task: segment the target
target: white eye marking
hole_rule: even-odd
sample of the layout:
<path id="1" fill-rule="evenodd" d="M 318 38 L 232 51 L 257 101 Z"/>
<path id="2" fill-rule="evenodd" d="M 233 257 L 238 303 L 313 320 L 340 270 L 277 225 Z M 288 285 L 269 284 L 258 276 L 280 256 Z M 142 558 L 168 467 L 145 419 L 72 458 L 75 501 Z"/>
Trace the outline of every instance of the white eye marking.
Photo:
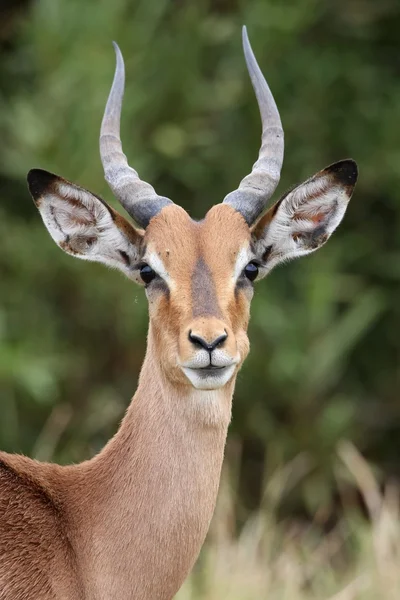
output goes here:
<path id="1" fill-rule="evenodd" d="M 233 278 L 233 283 L 236 284 L 236 282 L 242 273 L 247 264 L 251 261 L 254 257 L 249 247 L 243 247 L 238 253 L 234 269 Z"/>
<path id="2" fill-rule="evenodd" d="M 167 283 L 170 288 L 174 286 L 171 278 L 164 264 L 159 256 L 156 252 L 151 252 L 142 259 Z"/>

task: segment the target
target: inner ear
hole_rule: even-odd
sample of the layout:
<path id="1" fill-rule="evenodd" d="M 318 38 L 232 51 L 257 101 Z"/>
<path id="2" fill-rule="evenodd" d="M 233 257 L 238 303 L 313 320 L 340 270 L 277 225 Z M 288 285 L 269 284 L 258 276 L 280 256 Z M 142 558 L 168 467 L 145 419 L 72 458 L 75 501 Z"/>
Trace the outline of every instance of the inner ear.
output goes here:
<path id="1" fill-rule="evenodd" d="M 118 268 L 129 276 L 133 276 L 133 271 L 140 258 L 143 236 L 143 232 L 137 230 L 99 197 L 84 189 L 60 177 L 42 170 L 36 169 L 29 172 L 28 177 L 28 185 L 35 203 L 50 234 L 59 247 L 68 253 L 83 259 L 103 263 L 109 266 Z"/>
<path id="2" fill-rule="evenodd" d="M 42 207 L 42 215 L 47 225 L 54 224 L 56 231 L 53 230 L 53 237 L 58 244 L 66 251 L 75 254 L 81 254 L 97 241 L 98 233 L 98 223 L 108 219 L 108 214 L 98 215 L 99 211 L 95 211 L 94 208 L 77 202 L 74 198 L 66 196 L 63 199 L 53 196 L 52 200 L 46 207 Z"/>
<path id="3" fill-rule="evenodd" d="M 253 229 L 252 234 L 255 251 L 261 263 L 264 274 L 280 262 L 308 254 L 318 249 L 326 242 L 342 220 L 356 183 L 357 177 L 357 167 L 355 162 L 349 159 L 334 164 L 321 171 L 302 184 L 289 191 L 263 216 Z"/>

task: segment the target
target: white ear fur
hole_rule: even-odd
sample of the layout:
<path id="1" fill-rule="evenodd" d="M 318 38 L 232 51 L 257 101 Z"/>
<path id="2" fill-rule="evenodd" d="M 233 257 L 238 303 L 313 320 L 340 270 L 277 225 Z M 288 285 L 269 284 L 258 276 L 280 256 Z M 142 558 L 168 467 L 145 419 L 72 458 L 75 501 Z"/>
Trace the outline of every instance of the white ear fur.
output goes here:
<path id="1" fill-rule="evenodd" d="M 89 192 L 59 177 L 43 171 L 35 169 L 28 174 L 28 181 L 30 190 L 44 223 L 50 234 L 59 247 L 69 254 L 76 256 L 81 259 L 99 262 L 123 271 L 127 275 L 133 277 L 133 268 L 139 260 L 140 244 L 142 236 L 138 231 L 100 199 Z"/>
<path id="2" fill-rule="evenodd" d="M 263 277 L 275 266 L 281 262 L 309 254 L 319 248 L 326 242 L 342 220 L 355 185 L 357 177 L 357 168 L 354 161 L 346 160 L 328 167 L 291 191 L 273 206 L 262 218 L 254 229 L 253 236 L 255 250 L 261 264 L 260 273 Z"/>

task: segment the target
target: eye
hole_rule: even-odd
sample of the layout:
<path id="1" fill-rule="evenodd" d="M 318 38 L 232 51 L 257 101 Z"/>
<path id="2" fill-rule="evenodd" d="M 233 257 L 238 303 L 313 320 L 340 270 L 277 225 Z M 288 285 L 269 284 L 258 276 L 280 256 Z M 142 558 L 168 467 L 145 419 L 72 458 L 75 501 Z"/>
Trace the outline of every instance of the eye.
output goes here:
<path id="1" fill-rule="evenodd" d="M 259 272 L 259 268 L 258 267 L 254 262 L 250 262 L 245 268 L 244 270 L 244 274 L 249 280 L 253 282 L 257 277 Z"/>
<path id="2" fill-rule="evenodd" d="M 145 284 L 149 284 L 156 277 L 156 273 L 155 272 L 149 265 L 145 264 L 140 267 L 140 274 L 141 278 Z"/>

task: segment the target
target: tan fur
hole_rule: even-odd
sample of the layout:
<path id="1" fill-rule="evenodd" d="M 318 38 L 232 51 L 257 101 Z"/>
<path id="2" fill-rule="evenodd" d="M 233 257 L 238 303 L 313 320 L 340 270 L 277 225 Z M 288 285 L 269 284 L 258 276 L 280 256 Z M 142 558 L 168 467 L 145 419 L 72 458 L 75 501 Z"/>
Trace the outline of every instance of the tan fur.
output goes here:
<path id="1" fill-rule="evenodd" d="M 79 257 L 117 268 L 140 283 L 143 263 L 156 271 L 147 289 L 150 320 L 147 350 L 137 390 L 118 432 L 97 456 L 78 465 L 64 467 L 37 462 L 25 457 L 0 453 L 0 600 L 172 600 L 193 565 L 204 541 L 215 505 L 236 375 L 249 350 L 247 332 L 252 286 L 244 268 L 257 265 L 261 277 L 281 261 L 312 252 L 330 236 L 343 217 L 350 195 L 349 176 L 355 181 L 356 169 L 350 160 L 328 168 L 294 190 L 266 214 L 251 232 L 242 215 L 227 204 L 214 206 L 202 222 L 194 223 L 183 209 L 170 204 L 154 216 L 144 232 L 136 229 L 91 193 L 51 174 L 37 170 L 29 175 L 31 192 L 51 236 L 62 249 Z M 208 346 L 219 339 L 211 351 Z"/>
<path id="2" fill-rule="evenodd" d="M 188 359 L 195 351 L 188 339 L 188 331 L 192 329 L 205 338 L 213 338 L 225 329 L 229 335 L 223 348 L 232 356 L 240 355 L 239 368 L 248 353 L 249 347 L 246 333 L 249 317 L 249 300 L 245 292 L 235 293 L 235 282 L 232 273 L 238 254 L 243 247 L 248 247 L 250 243 L 250 231 L 241 215 L 229 206 L 221 204 L 213 207 L 201 223 L 194 222 L 183 209 L 175 205 L 166 208 L 150 222 L 145 234 L 147 249 L 143 259 L 154 251 L 160 256 L 174 284 L 170 292 L 170 297 L 149 297 L 150 316 L 157 341 L 157 352 L 165 370 L 174 381 L 185 386 L 190 385 L 176 362 L 177 353 L 182 362 Z M 193 271 L 199 258 L 203 259 L 209 270 L 214 283 L 221 313 L 220 318 L 206 316 L 193 319 L 192 312 L 191 284 Z"/>
<path id="3" fill-rule="evenodd" d="M 0 598 L 4 600 L 63 599 L 107 600 L 112 598 L 169 599 L 175 594 L 195 561 L 207 531 L 214 507 L 218 487 L 227 427 L 230 419 L 232 386 L 213 392 L 198 392 L 187 388 L 179 392 L 164 378 L 156 361 L 152 358 L 150 341 L 137 392 L 118 433 L 97 457 L 80 465 L 65 467 L 38 463 L 27 458 L 1 454 L 0 481 Z M 199 407 L 195 394 L 214 394 L 210 406 Z M 209 417 L 206 412 L 217 410 L 219 414 Z M 198 423 L 192 418 L 200 412 Z"/>
<path id="4" fill-rule="evenodd" d="M 177 366 L 176 356 L 183 360 L 194 351 L 186 336 L 189 326 L 211 339 L 221 327 L 230 331 L 226 350 L 232 354 L 241 353 L 240 365 L 249 350 L 247 338 L 248 304 L 241 293 L 235 295 L 231 273 L 239 250 L 250 241 L 249 230 L 242 217 L 230 207 L 223 205 L 213 208 L 202 223 L 194 223 L 183 210 L 175 206 L 167 207 L 150 223 L 145 235 L 146 253 L 155 252 L 161 257 L 174 284 L 170 294 L 149 293 L 150 325 L 147 352 L 138 388 L 119 431 L 98 456 L 79 465 L 63 467 L 40 463 L 25 457 L 0 453 L 0 600 L 61 600 L 103 600 L 133 598 L 140 600 L 170 599 L 174 596 L 195 561 L 207 531 L 216 500 L 227 428 L 230 420 L 234 377 L 221 390 L 194 390 Z M 200 255 L 212 273 L 221 313 L 220 319 L 191 316 L 190 287 L 192 272 Z M 221 244 L 220 229 L 226 232 L 225 243 Z"/>

